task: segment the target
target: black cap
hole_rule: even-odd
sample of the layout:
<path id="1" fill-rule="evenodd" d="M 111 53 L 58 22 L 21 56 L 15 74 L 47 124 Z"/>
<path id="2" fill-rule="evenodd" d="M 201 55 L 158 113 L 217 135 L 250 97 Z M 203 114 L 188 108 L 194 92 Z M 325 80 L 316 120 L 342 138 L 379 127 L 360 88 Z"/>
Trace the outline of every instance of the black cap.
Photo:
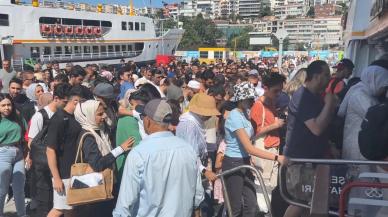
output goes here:
<path id="1" fill-rule="evenodd" d="M 339 62 L 338 62 L 336 66 L 332 67 L 335 68 L 340 69 L 340 70 L 344 68 L 345 67 L 352 70 L 355 67 L 353 63 L 350 59 L 345 58 L 343 59 Z"/>

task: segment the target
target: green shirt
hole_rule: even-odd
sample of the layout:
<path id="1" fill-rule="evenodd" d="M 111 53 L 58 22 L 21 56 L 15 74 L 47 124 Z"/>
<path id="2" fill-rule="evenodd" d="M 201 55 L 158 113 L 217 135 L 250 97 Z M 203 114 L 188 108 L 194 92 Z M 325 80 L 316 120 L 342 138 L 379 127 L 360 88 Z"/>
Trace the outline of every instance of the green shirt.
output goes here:
<path id="1" fill-rule="evenodd" d="M 2 145 L 11 144 L 17 142 L 18 142 L 21 140 L 21 136 L 22 130 L 18 123 L 15 122 L 10 120 L 7 118 L 1 117 L 0 120 L 0 144 Z M 26 124 L 24 120 L 23 119 L 23 123 L 26 129 Z"/>
<path id="2" fill-rule="evenodd" d="M 120 118 L 119 118 L 117 126 L 116 137 L 116 145 L 119 146 L 126 140 L 130 137 L 134 137 L 135 139 L 135 143 L 133 147 L 137 145 L 141 140 L 141 136 L 139 131 L 139 127 L 137 119 L 132 116 L 125 116 Z M 119 156 L 116 160 L 117 168 L 119 172 L 119 179 L 121 179 L 122 173 L 123 171 L 126 158 L 127 154 Z"/>

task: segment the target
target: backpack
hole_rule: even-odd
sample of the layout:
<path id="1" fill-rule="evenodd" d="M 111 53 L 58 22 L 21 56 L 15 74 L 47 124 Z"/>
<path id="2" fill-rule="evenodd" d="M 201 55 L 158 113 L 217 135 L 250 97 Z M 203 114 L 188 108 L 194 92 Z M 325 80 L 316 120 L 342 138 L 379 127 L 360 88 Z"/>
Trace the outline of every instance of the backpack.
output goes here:
<path id="1" fill-rule="evenodd" d="M 388 156 L 388 101 L 371 107 L 368 110 L 363 122 L 362 121 L 361 129 L 358 136 L 359 146 L 361 154 L 368 160 L 374 160 L 378 161 L 382 160 Z"/>
<path id="2" fill-rule="evenodd" d="M 42 109 L 37 112 L 40 112 L 43 118 L 43 126 L 42 130 L 38 133 L 32 141 L 30 154 L 33 164 L 35 168 L 48 169 L 49 169 L 48 164 L 46 152 L 46 146 L 47 148 L 46 140 L 48 128 L 49 120 L 50 120 L 46 110 Z"/>

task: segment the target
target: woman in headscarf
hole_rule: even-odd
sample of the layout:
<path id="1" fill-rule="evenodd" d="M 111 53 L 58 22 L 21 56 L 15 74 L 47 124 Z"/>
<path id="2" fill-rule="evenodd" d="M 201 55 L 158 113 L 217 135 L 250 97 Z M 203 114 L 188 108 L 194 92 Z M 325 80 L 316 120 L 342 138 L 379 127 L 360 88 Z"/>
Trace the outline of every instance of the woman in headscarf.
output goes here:
<path id="1" fill-rule="evenodd" d="M 34 102 L 35 111 L 38 111 L 39 109 L 38 104 L 38 100 L 40 96 L 44 93 L 48 92 L 46 85 L 43 83 L 32 83 L 26 90 L 26 95 L 30 100 L 33 104 Z"/>
<path id="2" fill-rule="evenodd" d="M 358 142 L 358 134 L 361 129 L 361 124 L 368 110 L 368 108 L 379 103 L 378 99 L 380 96 L 385 95 L 386 88 L 388 87 L 388 69 L 383 67 L 380 61 L 376 61 L 366 68 L 361 75 L 361 81 L 350 89 L 343 101 L 338 112 L 338 115 L 345 118 L 344 133 L 342 155 L 342 159 L 361 160 L 366 160 L 360 153 Z"/>
<path id="3" fill-rule="evenodd" d="M 81 141 L 84 163 L 88 163 L 95 172 L 100 172 L 108 168 L 114 168 L 114 164 L 117 157 L 129 150 L 134 143 L 134 139 L 132 137 L 123 142 L 120 146 L 113 149 L 104 126 L 104 121 L 106 116 L 104 108 L 100 101 L 93 100 L 89 100 L 78 104 L 74 112 L 75 118 L 80 124 L 83 130 L 80 135 L 80 139 L 85 133 L 89 133 L 93 135 L 86 135 L 83 141 Z M 85 216 L 102 217 L 111 216 L 114 206 L 113 201 L 107 201 L 89 205 L 81 206 L 79 210 L 82 214 L 78 216 Z"/>

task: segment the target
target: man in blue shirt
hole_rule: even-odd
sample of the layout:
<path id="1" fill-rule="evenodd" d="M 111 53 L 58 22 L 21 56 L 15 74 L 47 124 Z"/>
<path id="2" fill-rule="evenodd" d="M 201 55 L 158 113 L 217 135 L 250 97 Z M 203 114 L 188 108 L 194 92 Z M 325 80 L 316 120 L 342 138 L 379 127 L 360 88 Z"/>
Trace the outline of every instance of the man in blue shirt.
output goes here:
<path id="1" fill-rule="evenodd" d="M 172 120 L 172 109 L 165 100 L 155 99 L 147 103 L 143 113 L 145 116 L 143 120 L 145 130 L 148 136 L 139 143 L 128 155 L 125 166 L 116 208 L 113 212 L 113 217 L 190 217 L 194 208 L 198 207 L 204 196 L 201 180 L 197 164 L 197 155 L 193 148 L 183 140 L 173 135 L 168 129 L 169 122 Z"/>

